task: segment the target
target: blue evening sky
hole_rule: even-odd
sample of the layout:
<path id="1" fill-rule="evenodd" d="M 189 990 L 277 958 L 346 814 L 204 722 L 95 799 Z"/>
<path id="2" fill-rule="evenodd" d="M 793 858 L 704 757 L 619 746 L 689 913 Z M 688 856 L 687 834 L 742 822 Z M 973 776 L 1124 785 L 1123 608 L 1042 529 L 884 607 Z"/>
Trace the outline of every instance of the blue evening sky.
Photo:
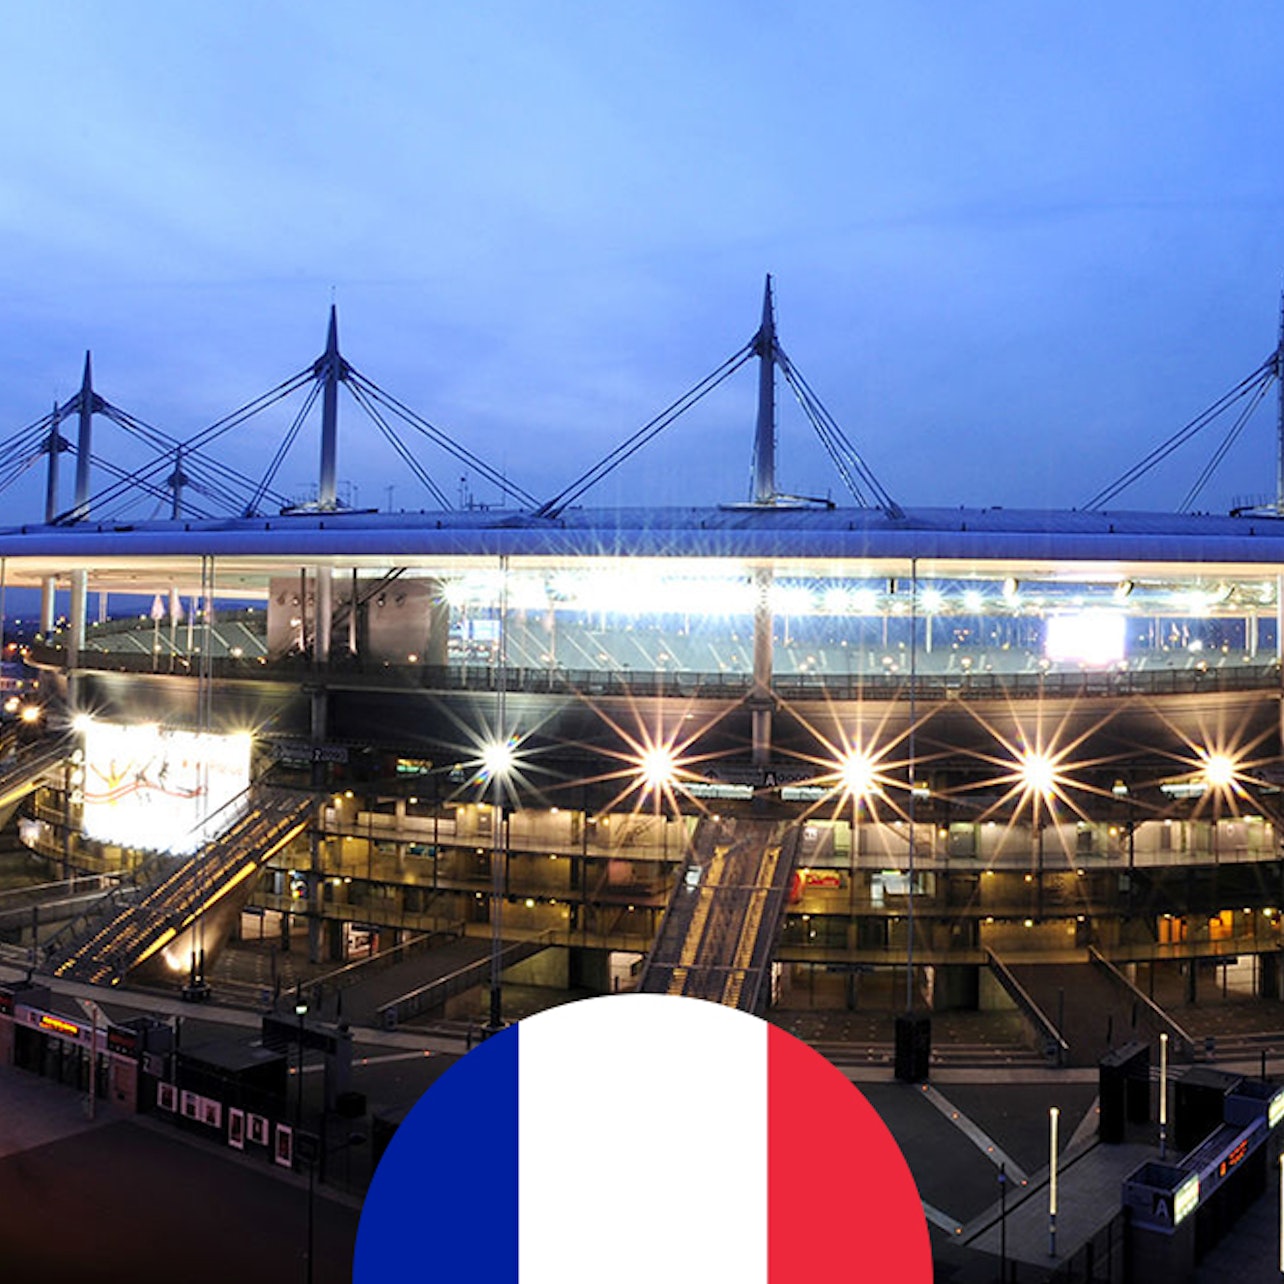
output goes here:
<path id="1" fill-rule="evenodd" d="M 9 7 L 1 51 L 0 434 L 21 427 L 76 390 L 84 349 L 93 348 L 99 391 L 135 415 L 184 437 L 307 365 L 319 354 L 333 291 L 345 355 L 362 371 L 541 497 L 556 491 L 753 335 L 765 272 L 776 275 L 782 345 L 902 504 L 1076 506 L 1254 368 L 1275 348 L 1284 264 L 1284 23 L 1271 0 L 1202 3 L 871 0 L 858 4 L 657 0 L 518 3 L 49 3 Z M 756 382 L 746 370 L 591 496 L 595 502 L 713 502 L 745 498 Z M 430 502 L 350 402 L 345 402 L 339 472 L 368 506 L 422 507 Z M 1262 407 L 1199 504 L 1213 510 L 1274 487 L 1274 399 Z M 819 445 L 783 388 L 781 487 L 798 493 L 845 495 Z M 1174 509 L 1218 440 L 1213 434 L 1120 503 Z M 261 469 L 290 417 L 287 409 L 228 440 L 226 458 Z M 316 476 L 317 431 L 311 426 L 279 474 L 282 489 L 301 492 Z M 43 482 L 39 465 L 3 501 L 10 516 L 36 516 Z M 423 461 L 453 499 L 461 469 L 431 452 Z M 102 425 L 102 453 L 135 459 L 112 425 Z"/>

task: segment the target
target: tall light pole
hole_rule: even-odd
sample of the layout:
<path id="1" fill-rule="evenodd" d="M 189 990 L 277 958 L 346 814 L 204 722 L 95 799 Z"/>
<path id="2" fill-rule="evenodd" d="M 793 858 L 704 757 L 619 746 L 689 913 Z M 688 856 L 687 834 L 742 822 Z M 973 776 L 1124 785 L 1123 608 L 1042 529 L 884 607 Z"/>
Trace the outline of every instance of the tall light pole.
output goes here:
<path id="1" fill-rule="evenodd" d="M 296 986 L 295 1012 L 298 1019 L 298 1076 L 296 1094 L 296 1129 L 301 1127 L 302 1115 L 304 1040 L 305 1019 L 308 1009 L 308 1004 L 301 991 L 301 981 Z"/>
<path id="2" fill-rule="evenodd" d="M 490 1036 L 503 1028 L 502 1005 L 502 910 L 505 876 L 504 792 L 513 763 L 513 742 L 508 733 L 506 705 L 507 665 L 507 556 L 501 556 L 496 696 L 496 718 L 495 739 L 483 747 L 482 756 L 483 777 L 491 787 L 492 805 L 491 896 L 491 957 L 489 999 L 489 1015 L 485 1033 Z"/>
<path id="3" fill-rule="evenodd" d="M 1057 1181 L 1058 1177 L 1057 1161 L 1059 1108 L 1054 1106 L 1050 1108 L 1050 1141 L 1049 1224 L 1049 1256 L 1055 1258 L 1056 1254 Z"/>
<path id="4" fill-rule="evenodd" d="M 1159 1119 L 1159 1148 L 1161 1161 L 1166 1159 L 1167 1133 L 1167 1081 L 1168 1059 L 1168 1034 L 1163 1031 L 1160 1035 Z"/>

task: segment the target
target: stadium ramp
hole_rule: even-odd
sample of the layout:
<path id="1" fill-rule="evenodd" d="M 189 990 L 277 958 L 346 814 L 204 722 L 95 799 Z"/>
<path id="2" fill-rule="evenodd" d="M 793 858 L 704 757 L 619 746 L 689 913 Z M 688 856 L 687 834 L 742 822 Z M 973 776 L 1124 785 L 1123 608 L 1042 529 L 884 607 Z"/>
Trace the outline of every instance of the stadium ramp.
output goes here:
<path id="1" fill-rule="evenodd" d="M 10 757 L 0 763 L 0 817 L 6 820 L 18 803 L 48 775 L 62 766 L 67 759 L 73 747 L 70 742 L 60 737 L 52 740 L 43 740 L 20 748 Z"/>
<path id="2" fill-rule="evenodd" d="M 750 1012 L 759 1012 L 766 1006 L 771 957 L 783 915 L 801 837 L 801 826 L 759 819 L 703 819 L 696 828 L 688 861 L 681 870 L 654 945 L 643 968 L 639 989 L 643 991 L 701 998 Z"/>
<path id="3" fill-rule="evenodd" d="M 309 825 L 317 805 L 314 794 L 261 784 L 253 785 L 224 809 L 231 818 L 226 828 L 192 857 L 156 856 L 138 869 L 132 879 L 123 882 L 91 912 L 73 921 L 48 945 L 45 968 L 57 976 L 100 984 L 116 984 L 240 887 L 248 893 L 250 881 L 268 860 Z"/>

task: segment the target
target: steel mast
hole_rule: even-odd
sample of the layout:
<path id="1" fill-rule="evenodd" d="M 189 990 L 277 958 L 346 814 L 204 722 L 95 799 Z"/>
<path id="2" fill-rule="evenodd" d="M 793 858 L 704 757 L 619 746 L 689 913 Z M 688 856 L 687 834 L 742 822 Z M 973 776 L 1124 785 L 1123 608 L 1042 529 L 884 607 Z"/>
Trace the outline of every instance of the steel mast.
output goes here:
<path id="1" fill-rule="evenodd" d="M 752 345 L 759 360 L 758 402 L 753 463 L 752 503 L 769 508 L 776 500 L 776 414 L 775 389 L 776 345 L 772 280 L 769 273 L 765 281 L 761 325 Z M 766 767 L 771 759 L 773 697 L 772 693 L 773 657 L 773 615 L 771 599 L 774 576 L 773 568 L 770 564 L 756 566 L 753 571 L 754 625 L 753 665 L 753 691 L 749 702 L 752 713 L 752 760 L 755 766 Z"/>

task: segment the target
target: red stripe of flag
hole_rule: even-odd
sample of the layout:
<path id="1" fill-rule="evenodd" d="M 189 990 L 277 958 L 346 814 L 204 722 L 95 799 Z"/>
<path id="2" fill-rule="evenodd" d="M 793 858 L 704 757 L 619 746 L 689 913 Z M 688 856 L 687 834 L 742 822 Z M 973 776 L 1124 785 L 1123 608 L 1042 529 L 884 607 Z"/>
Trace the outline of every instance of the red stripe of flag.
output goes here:
<path id="1" fill-rule="evenodd" d="M 931 1284 L 932 1266 L 927 1226 L 916 1186 L 896 1142 L 869 1102 L 838 1070 L 807 1045 L 773 1026 L 768 1033 L 768 1284 L 837 1284 L 848 1281 L 893 1281 L 897 1284 Z"/>

